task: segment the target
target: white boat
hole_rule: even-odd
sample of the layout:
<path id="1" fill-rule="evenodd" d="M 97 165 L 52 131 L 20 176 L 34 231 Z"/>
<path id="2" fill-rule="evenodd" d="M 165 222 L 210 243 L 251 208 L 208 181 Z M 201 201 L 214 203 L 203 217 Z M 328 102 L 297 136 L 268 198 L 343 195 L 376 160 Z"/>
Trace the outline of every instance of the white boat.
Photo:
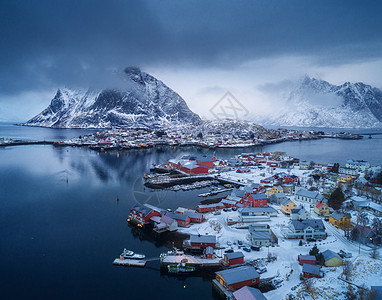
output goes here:
<path id="1" fill-rule="evenodd" d="M 135 253 L 132 251 L 125 248 L 124 249 L 122 253 L 121 253 L 120 257 L 121 261 L 123 259 L 136 259 L 141 260 L 145 258 L 145 255 L 143 254 L 139 254 Z"/>

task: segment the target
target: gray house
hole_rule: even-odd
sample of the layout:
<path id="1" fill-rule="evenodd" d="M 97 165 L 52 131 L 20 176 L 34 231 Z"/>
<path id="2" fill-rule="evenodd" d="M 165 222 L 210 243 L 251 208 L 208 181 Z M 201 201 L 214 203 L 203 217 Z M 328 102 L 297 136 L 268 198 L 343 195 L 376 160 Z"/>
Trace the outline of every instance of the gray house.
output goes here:
<path id="1" fill-rule="evenodd" d="M 317 239 L 326 238 L 325 227 L 321 219 L 309 219 L 307 220 L 290 220 L 289 226 L 281 229 L 283 236 L 288 239 Z"/>
<path id="2" fill-rule="evenodd" d="M 275 193 L 270 196 L 269 201 L 270 203 L 279 204 L 284 200 L 290 199 L 284 194 L 286 193 Z"/>
<path id="3" fill-rule="evenodd" d="M 317 201 L 321 201 L 325 199 L 325 197 L 317 192 L 313 191 L 309 191 L 304 189 L 299 189 L 295 194 L 295 200 L 301 201 L 302 202 L 306 202 L 311 204 L 315 204 Z"/>
<path id="4" fill-rule="evenodd" d="M 309 212 L 302 206 L 299 207 L 295 209 L 292 209 L 290 212 L 290 218 L 293 220 L 302 220 L 311 219 L 311 216 Z"/>

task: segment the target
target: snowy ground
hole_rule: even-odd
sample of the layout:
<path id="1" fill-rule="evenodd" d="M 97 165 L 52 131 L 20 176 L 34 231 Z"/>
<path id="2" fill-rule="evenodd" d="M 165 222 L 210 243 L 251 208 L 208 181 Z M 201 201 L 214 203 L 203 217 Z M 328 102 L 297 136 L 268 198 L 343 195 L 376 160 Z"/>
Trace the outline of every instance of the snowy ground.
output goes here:
<path id="1" fill-rule="evenodd" d="M 287 225 L 290 217 L 285 215 L 280 211 L 280 205 L 270 205 L 278 211 L 278 217 L 272 217 L 268 223 L 274 233 L 278 238 L 278 245 L 274 247 L 263 247 L 259 252 L 253 251 L 248 253 L 239 248 L 238 240 L 242 241 L 244 245 L 250 245 L 249 238 L 249 233 L 247 229 L 237 229 L 227 224 L 227 218 L 237 219 L 239 214 L 233 211 L 221 212 L 221 215 L 205 214 L 207 221 L 200 224 L 194 224 L 188 228 L 178 230 L 189 234 L 216 235 L 219 245 L 227 249 L 232 247 L 236 251 L 241 251 L 245 256 L 245 261 L 250 261 L 259 258 L 266 258 L 269 252 L 278 257 L 273 263 L 267 263 L 267 272 L 261 274 L 261 278 L 277 277 L 283 281 L 280 287 L 264 294 L 269 299 L 285 299 L 286 295 L 292 294 L 304 300 L 301 293 L 302 287 L 300 276 L 302 269 L 297 260 L 298 254 L 308 254 L 310 249 L 314 246 L 314 242 L 309 243 L 299 246 L 299 240 L 290 240 L 284 239 L 281 233 L 281 227 Z M 344 237 L 343 231 L 336 228 L 328 222 L 324 221 L 328 235 L 327 239 L 316 242 L 317 246 L 321 252 L 329 249 L 337 252 L 342 249 L 352 253 L 353 270 L 354 274 L 350 281 L 357 285 L 364 285 L 369 288 L 373 285 L 381 285 L 382 279 L 382 273 L 381 260 L 370 259 L 371 248 L 351 242 Z M 321 280 L 316 278 L 310 279 L 313 283 L 316 294 L 314 299 L 344 299 L 348 284 L 339 278 L 342 272 L 342 267 L 334 268 L 321 267 L 325 275 Z M 282 169 L 265 168 L 264 170 L 252 169 L 250 173 L 237 173 L 233 171 L 225 173 L 221 176 L 233 180 L 238 179 L 245 182 L 249 179 L 258 184 L 263 177 L 261 173 L 268 177 L 279 172 L 286 172 Z M 295 168 L 289 172 L 298 176 L 305 181 L 309 173 L 305 170 L 299 170 Z M 312 218 L 319 218 L 308 204 L 295 201 L 294 196 L 290 197 L 297 205 L 302 204 L 311 214 Z M 225 250 L 217 250 L 217 256 L 223 256 Z M 379 248 L 379 257 L 382 258 L 382 252 Z M 229 246 L 227 242 L 231 242 L 233 246 Z"/>

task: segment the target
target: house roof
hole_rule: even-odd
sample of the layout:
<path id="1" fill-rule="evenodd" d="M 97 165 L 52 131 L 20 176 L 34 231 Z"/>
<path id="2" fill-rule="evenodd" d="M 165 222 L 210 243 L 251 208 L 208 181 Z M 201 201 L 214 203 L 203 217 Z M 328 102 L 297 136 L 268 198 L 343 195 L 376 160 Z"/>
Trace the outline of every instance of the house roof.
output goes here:
<path id="1" fill-rule="evenodd" d="M 316 261 L 316 257 L 312 255 L 300 255 L 297 257 L 301 260 L 312 260 Z"/>
<path id="2" fill-rule="evenodd" d="M 253 231 L 251 232 L 252 236 L 252 239 L 259 240 L 272 240 L 272 238 L 269 232 L 263 231 Z"/>
<path id="3" fill-rule="evenodd" d="M 239 258 L 244 257 L 244 254 L 242 252 L 238 251 L 237 252 L 227 253 L 224 254 L 229 260 Z"/>
<path id="4" fill-rule="evenodd" d="M 240 214 L 244 214 L 256 212 L 261 212 L 259 213 L 265 212 L 263 213 L 277 212 L 277 210 L 272 207 L 266 206 L 264 207 L 245 207 L 241 208 L 238 210 Z"/>
<path id="5" fill-rule="evenodd" d="M 208 204 L 204 205 L 200 204 L 196 207 L 202 208 L 206 208 L 217 207 L 224 207 L 224 205 L 219 203 L 214 203 L 212 204 Z"/>
<path id="6" fill-rule="evenodd" d="M 296 195 L 297 195 L 310 198 L 317 199 L 318 199 L 318 197 L 319 193 L 314 191 L 310 191 L 303 189 L 302 189 L 297 192 L 296 191 Z"/>
<path id="7" fill-rule="evenodd" d="M 210 235 L 195 235 L 191 234 L 190 237 L 190 242 L 193 243 L 216 243 L 216 236 Z"/>
<path id="8" fill-rule="evenodd" d="M 189 216 L 190 218 L 197 219 L 201 219 L 203 218 L 203 214 L 195 212 L 184 212 L 184 214 Z"/>
<path id="9" fill-rule="evenodd" d="M 261 291 L 257 289 L 252 287 L 245 286 L 234 292 L 233 293 L 235 299 L 238 300 L 266 300 L 267 298 L 263 295 Z"/>
<path id="10" fill-rule="evenodd" d="M 152 209 L 148 207 L 143 205 L 138 204 L 136 205 L 131 209 L 134 210 L 140 213 L 144 216 L 146 216 L 154 209 Z"/>
<path id="11" fill-rule="evenodd" d="M 287 198 L 282 200 L 281 200 L 280 204 L 284 205 L 284 206 L 291 202 L 293 202 L 294 204 L 294 202 Z"/>
<path id="12" fill-rule="evenodd" d="M 267 199 L 267 197 L 265 193 L 255 193 L 251 194 L 251 195 L 254 200 L 258 200 Z"/>
<path id="13" fill-rule="evenodd" d="M 320 275 L 320 266 L 318 265 L 314 265 L 303 263 L 303 265 L 302 272 L 305 273 L 317 275 Z"/>
<path id="14" fill-rule="evenodd" d="M 245 193 L 245 190 L 243 189 L 234 189 L 233 191 L 232 189 L 231 196 L 237 197 L 241 198 L 240 199 L 244 197 Z"/>
<path id="15" fill-rule="evenodd" d="M 258 278 L 260 277 L 259 273 L 256 271 L 254 267 L 250 266 L 243 266 L 235 268 L 234 268 L 221 271 L 216 273 L 223 277 L 223 278 L 228 285 L 253 279 Z"/>
<path id="16" fill-rule="evenodd" d="M 188 221 L 186 220 L 190 217 L 186 214 L 182 214 L 169 212 L 166 212 L 166 216 L 167 216 L 175 220 Z"/>
<path id="17" fill-rule="evenodd" d="M 276 193 L 272 195 L 271 194 L 271 199 L 272 197 L 275 198 L 279 199 L 286 198 L 287 198 L 285 194 L 286 193 L 280 192 L 282 193 Z"/>
<path id="18" fill-rule="evenodd" d="M 165 215 L 161 217 L 161 222 L 165 223 L 166 224 L 173 224 L 171 223 L 176 222 L 174 219 L 166 215 Z"/>
<path id="19" fill-rule="evenodd" d="M 338 254 L 333 251 L 328 249 L 323 252 L 322 253 L 324 257 L 324 260 L 327 261 L 335 257 L 336 257 L 342 260 L 342 259 Z"/>
<path id="20" fill-rule="evenodd" d="M 350 219 L 351 217 L 352 216 L 348 213 L 345 213 L 335 212 L 330 215 L 330 216 L 336 220 L 339 220 L 345 216 L 346 218 Z"/>
<path id="21" fill-rule="evenodd" d="M 309 219 L 305 220 L 292 220 L 290 221 L 295 230 L 303 230 L 308 227 L 310 226 L 311 227 L 314 229 L 321 230 L 325 230 L 324 224 L 323 223 L 321 219 Z"/>

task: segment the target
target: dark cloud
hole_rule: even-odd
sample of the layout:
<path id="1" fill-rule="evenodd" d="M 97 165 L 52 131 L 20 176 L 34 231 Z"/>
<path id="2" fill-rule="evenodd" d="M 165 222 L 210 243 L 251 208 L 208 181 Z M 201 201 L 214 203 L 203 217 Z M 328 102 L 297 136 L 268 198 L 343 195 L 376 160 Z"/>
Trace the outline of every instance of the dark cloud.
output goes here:
<path id="1" fill-rule="evenodd" d="M 72 86 L 87 86 L 110 77 L 112 70 L 121 69 L 128 65 L 138 65 L 142 67 L 175 66 L 180 64 L 201 67 L 229 68 L 250 60 L 283 56 L 310 56 L 319 64 L 334 65 L 380 57 L 382 40 L 380 10 L 382 5 L 377 1 L 270 1 L 187 1 L 67 0 L 2 0 L 0 6 L 0 27 L 1 37 L 0 60 L 0 93 L 4 94 L 39 88 L 67 85 Z"/>

